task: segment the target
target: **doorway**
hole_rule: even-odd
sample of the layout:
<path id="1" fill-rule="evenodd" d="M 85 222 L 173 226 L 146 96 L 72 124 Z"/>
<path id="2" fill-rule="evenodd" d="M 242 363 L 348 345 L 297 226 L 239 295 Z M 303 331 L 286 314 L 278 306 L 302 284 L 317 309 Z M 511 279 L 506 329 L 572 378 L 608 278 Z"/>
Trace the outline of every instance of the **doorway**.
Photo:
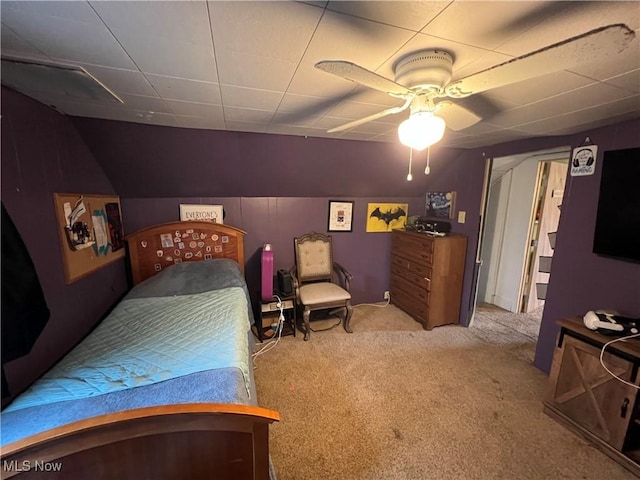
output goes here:
<path id="1" fill-rule="evenodd" d="M 485 209 L 479 244 L 479 257 L 480 268 L 474 312 L 474 322 L 482 317 L 475 314 L 479 308 L 510 313 L 506 318 L 516 318 L 521 314 L 526 314 L 527 321 L 541 321 L 553 253 L 553 245 L 561 211 L 561 204 L 570 153 L 570 146 L 492 159 L 490 171 L 485 186 Z"/>

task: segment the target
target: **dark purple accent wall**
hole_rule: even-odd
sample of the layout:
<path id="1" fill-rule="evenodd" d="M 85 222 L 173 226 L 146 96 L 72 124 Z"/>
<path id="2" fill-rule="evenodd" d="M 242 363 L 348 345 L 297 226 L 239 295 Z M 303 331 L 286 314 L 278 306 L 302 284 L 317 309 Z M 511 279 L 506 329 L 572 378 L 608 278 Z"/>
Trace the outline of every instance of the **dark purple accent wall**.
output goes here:
<path id="1" fill-rule="evenodd" d="M 276 268 L 289 268 L 293 263 L 293 237 L 313 230 L 327 232 L 328 199 L 355 200 L 354 232 L 334 234 L 336 261 L 344 264 L 355 276 L 351 287 L 355 303 L 381 301 L 385 290 L 389 290 L 390 234 L 365 232 L 366 208 L 369 202 L 408 202 L 410 215 L 424 215 L 424 196 L 427 191 L 457 191 L 456 210 L 467 210 L 467 223 L 463 225 L 453 222 L 453 231 L 470 236 L 467 261 L 473 271 L 485 161 L 483 157 L 465 150 L 434 147 L 430 154 L 431 175 L 423 175 L 428 152 L 414 152 L 412 169 L 415 180 L 407 182 L 409 151 L 398 143 L 365 142 L 250 133 L 179 129 L 93 119 L 75 118 L 74 123 L 112 181 L 122 199 L 125 232 L 129 233 L 149 225 L 178 220 L 179 203 L 204 203 L 223 204 L 227 213 L 225 222 L 246 230 L 246 256 L 250 260 L 265 242 L 274 246 Z M 464 288 L 466 299 L 462 306 L 461 323 L 467 326 L 472 277 L 467 276 Z M 259 273 L 248 261 L 246 277 L 251 288 Z"/>
<path id="2" fill-rule="evenodd" d="M 368 142 L 266 134 L 185 129 L 75 117 L 74 123 L 122 198 L 213 197 L 296 197 L 369 196 L 373 197 L 422 196 L 440 168 L 465 151 L 435 147 L 431 151 L 433 176 L 428 177 L 423 174 L 427 152 L 414 152 L 413 182 L 406 182 L 410 150 L 398 143 Z"/>
<path id="3" fill-rule="evenodd" d="M 636 318 L 640 317 L 640 265 L 598 256 L 592 253 L 593 238 L 599 191 L 603 152 L 640 146 L 640 120 L 634 120 L 569 136 L 525 141 L 485 148 L 487 156 L 495 157 L 532 151 L 564 145 L 580 146 L 587 136 L 599 147 L 595 172 L 592 176 L 567 177 L 552 267 L 534 364 L 547 373 L 550 369 L 557 331 L 556 320 L 568 316 L 583 316 L 588 310 L 613 309 L 624 315 Z"/>
<path id="4" fill-rule="evenodd" d="M 65 284 L 60 242 L 53 202 L 53 192 L 115 194 L 115 190 L 70 121 L 58 113 L 29 98 L 2 87 L 1 91 L 2 109 L 1 136 L 2 140 L 1 175 L 2 200 L 27 246 L 39 277 L 51 314 L 49 322 L 29 355 L 6 365 L 5 369 L 11 391 L 16 392 L 25 388 L 80 339 L 100 318 L 127 288 L 123 260 L 118 261 L 70 285 Z"/>

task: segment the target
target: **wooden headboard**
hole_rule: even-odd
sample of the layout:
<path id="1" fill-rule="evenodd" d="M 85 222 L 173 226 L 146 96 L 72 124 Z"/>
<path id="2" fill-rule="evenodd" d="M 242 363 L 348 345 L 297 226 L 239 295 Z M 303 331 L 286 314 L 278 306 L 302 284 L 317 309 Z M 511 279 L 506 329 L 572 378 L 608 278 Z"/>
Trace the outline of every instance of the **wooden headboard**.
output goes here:
<path id="1" fill-rule="evenodd" d="M 200 221 L 179 221 L 152 226 L 138 231 L 125 237 L 128 244 L 129 259 L 134 285 L 158 273 L 172 264 L 188 261 L 198 261 L 216 258 L 228 258 L 236 261 L 244 274 L 244 236 L 246 232 L 234 227 L 216 223 Z"/>

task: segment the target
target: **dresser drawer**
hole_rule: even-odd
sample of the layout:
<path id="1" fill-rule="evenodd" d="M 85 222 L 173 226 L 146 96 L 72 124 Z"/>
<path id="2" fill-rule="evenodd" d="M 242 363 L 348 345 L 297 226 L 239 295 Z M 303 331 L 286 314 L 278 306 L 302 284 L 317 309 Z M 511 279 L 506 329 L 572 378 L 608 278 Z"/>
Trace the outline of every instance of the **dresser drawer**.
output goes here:
<path id="1" fill-rule="evenodd" d="M 392 291 L 398 291 L 413 299 L 413 302 L 420 303 L 428 306 L 430 293 L 426 288 L 418 284 L 408 281 L 402 276 L 392 273 L 390 282 Z"/>
<path id="2" fill-rule="evenodd" d="M 431 281 L 433 271 L 432 271 L 430 266 L 419 263 L 397 255 L 391 255 L 391 268 L 397 270 L 398 272 L 402 271 L 406 271 L 411 273 L 420 277 L 424 280 Z"/>
<path id="3" fill-rule="evenodd" d="M 391 263 L 391 273 L 403 278 L 411 283 L 418 285 L 425 289 L 430 290 L 431 278 L 432 271 L 430 267 L 425 266 L 397 256 L 393 256 Z"/>
<path id="4" fill-rule="evenodd" d="M 433 259 L 433 252 L 434 248 L 433 243 L 433 239 L 425 235 L 409 236 L 402 236 L 397 234 L 392 237 L 392 255 L 397 255 L 424 264 L 432 265 Z"/>
<path id="5" fill-rule="evenodd" d="M 394 290 L 392 287 L 391 294 L 391 302 L 411 316 L 413 318 L 422 324 L 425 329 L 428 322 L 428 306 L 415 301 L 415 298 L 411 297 L 400 291 Z"/>

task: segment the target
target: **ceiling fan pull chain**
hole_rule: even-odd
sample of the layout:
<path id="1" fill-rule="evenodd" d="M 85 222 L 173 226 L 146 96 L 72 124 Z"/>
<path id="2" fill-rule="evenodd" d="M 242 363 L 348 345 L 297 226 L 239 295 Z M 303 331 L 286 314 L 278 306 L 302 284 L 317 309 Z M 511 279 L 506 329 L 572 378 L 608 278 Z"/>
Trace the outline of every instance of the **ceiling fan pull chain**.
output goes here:
<path id="1" fill-rule="evenodd" d="M 424 170 L 425 175 L 429 175 L 430 173 L 430 168 L 429 164 L 430 160 L 430 147 L 428 147 L 427 150 L 427 161 L 425 171 Z"/>
<path id="2" fill-rule="evenodd" d="M 409 165 L 409 172 L 407 176 L 407 181 L 412 181 L 413 177 L 411 172 L 412 168 L 412 154 L 413 150 L 414 149 L 410 148 Z"/>

